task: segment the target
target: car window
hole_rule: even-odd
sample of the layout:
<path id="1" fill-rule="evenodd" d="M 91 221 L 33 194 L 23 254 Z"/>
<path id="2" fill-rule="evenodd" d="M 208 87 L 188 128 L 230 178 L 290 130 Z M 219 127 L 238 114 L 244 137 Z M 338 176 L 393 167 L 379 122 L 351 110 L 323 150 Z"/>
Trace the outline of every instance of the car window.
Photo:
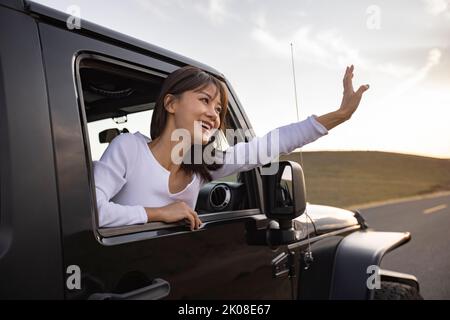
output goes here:
<path id="1" fill-rule="evenodd" d="M 77 84 L 82 110 L 82 115 L 86 149 L 89 154 L 92 170 L 92 161 L 99 160 L 113 138 L 126 132 L 133 133 L 138 131 L 149 138 L 150 134 L 150 126 L 154 105 L 166 74 L 144 69 L 130 65 L 116 63 L 112 59 L 94 58 L 90 54 L 88 57 L 78 62 L 79 66 Z M 238 174 L 233 174 L 216 181 L 238 182 Z M 221 140 L 222 148 L 226 148 L 228 142 L 223 135 Z M 233 125 L 230 115 L 227 119 L 228 125 Z M 95 184 L 91 184 L 93 190 L 95 194 Z"/>

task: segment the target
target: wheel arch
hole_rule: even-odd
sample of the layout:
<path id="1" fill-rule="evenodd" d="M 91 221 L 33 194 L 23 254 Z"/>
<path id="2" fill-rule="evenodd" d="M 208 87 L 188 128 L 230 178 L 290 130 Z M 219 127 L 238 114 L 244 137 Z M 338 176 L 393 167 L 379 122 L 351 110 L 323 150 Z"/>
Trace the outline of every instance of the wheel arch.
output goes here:
<path id="1" fill-rule="evenodd" d="M 367 229 L 357 231 L 347 236 L 339 242 L 337 247 L 334 261 L 330 292 L 330 299 L 373 299 L 374 291 L 369 289 L 367 284 L 368 278 L 372 275 L 368 270 L 368 266 L 380 266 L 383 257 L 389 252 L 401 246 L 410 241 L 412 235 L 408 232 L 380 232 Z M 416 278 L 410 275 L 379 269 L 380 282 L 386 279 L 398 282 L 412 284 L 418 288 L 418 283 Z"/>

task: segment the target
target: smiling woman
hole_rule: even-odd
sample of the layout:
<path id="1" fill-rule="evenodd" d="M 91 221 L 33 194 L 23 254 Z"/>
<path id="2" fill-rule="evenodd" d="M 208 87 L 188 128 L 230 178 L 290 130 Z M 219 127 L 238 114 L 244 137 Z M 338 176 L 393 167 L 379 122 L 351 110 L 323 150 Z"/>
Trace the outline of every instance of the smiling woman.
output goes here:
<path id="1" fill-rule="evenodd" d="M 328 130 L 349 119 L 358 106 L 363 93 L 369 86 L 361 86 L 357 92 L 353 91 L 351 79 L 353 75 L 353 66 L 347 68 L 344 78 L 344 96 L 339 110 L 318 117 L 313 115 L 302 121 L 274 129 L 263 137 L 255 138 L 248 142 L 240 142 L 222 152 L 214 145 L 219 133 L 224 131 L 228 104 L 226 85 L 214 76 L 196 67 L 188 66 L 178 69 L 170 74 L 164 81 L 156 102 L 151 123 L 151 139 L 140 133 L 124 133 L 113 139 L 99 161 L 94 163 L 97 205 L 100 227 L 110 227 L 152 222 L 172 223 L 182 220 L 188 221 L 192 229 L 198 229 L 202 223 L 194 209 L 199 190 L 207 182 L 239 172 L 246 171 L 267 164 L 281 154 L 286 154 L 327 134 Z M 208 147 L 211 152 L 213 162 L 207 162 L 203 155 Z M 179 156 L 184 160 L 179 163 L 174 160 L 174 154 Z M 271 154 L 261 158 L 261 150 Z"/>
<path id="2" fill-rule="evenodd" d="M 184 129 L 188 134 L 185 143 L 190 147 L 192 141 L 197 145 L 202 145 L 203 149 L 213 142 L 212 136 L 213 130 L 225 130 L 225 116 L 227 112 L 228 100 L 225 88 L 221 81 L 213 76 L 194 67 L 189 66 L 177 70 L 166 79 L 156 103 L 151 125 L 151 135 L 152 141 L 149 145 L 158 160 L 169 171 L 173 163 L 172 153 L 167 153 L 167 150 L 173 150 L 178 141 L 173 141 L 172 136 L 176 130 Z M 182 174 L 180 178 L 182 181 L 186 173 L 188 177 L 194 174 L 198 174 L 205 180 L 211 180 L 210 170 L 215 170 L 221 166 L 215 163 L 210 165 L 202 163 L 195 163 L 194 159 L 182 163 L 180 167 Z M 172 175 L 175 181 L 178 180 Z M 194 156 L 193 152 L 189 155 Z"/>

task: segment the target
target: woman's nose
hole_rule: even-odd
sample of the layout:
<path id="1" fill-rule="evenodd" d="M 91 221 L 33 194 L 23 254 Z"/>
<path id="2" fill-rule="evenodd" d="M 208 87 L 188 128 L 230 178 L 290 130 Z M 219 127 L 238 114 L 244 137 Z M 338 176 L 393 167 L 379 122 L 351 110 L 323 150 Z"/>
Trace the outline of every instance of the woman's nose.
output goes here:
<path id="1" fill-rule="evenodd" d="M 215 121 L 218 117 L 218 115 L 215 109 L 215 106 L 211 105 L 208 105 L 208 107 L 206 113 L 207 117 L 212 120 Z"/>

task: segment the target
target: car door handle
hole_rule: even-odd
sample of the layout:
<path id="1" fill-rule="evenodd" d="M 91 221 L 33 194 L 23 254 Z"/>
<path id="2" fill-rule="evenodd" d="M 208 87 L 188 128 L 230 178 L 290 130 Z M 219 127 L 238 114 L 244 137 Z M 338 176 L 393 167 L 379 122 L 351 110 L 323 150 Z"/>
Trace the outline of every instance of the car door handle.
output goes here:
<path id="1" fill-rule="evenodd" d="M 90 296 L 88 300 L 156 300 L 161 299 L 167 296 L 170 292 L 170 284 L 166 281 L 162 279 L 158 278 L 153 280 L 152 284 L 148 286 L 131 291 L 124 293 L 119 294 L 115 293 L 95 293 Z"/>

